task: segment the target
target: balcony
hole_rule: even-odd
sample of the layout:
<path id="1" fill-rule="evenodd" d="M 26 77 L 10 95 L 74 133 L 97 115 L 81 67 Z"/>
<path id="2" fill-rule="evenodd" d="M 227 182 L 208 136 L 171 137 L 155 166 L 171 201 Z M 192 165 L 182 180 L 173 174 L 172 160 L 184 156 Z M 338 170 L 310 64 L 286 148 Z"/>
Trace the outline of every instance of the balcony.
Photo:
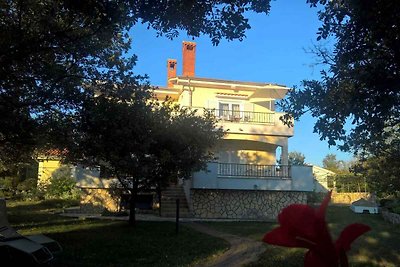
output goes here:
<path id="1" fill-rule="evenodd" d="M 291 178 L 290 170 L 290 166 L 286 165 L 266 165 L 246 164 L 224 163 L 218 163 L 218 177 L 239 177 L 246 178 L 244 177 L 259 178 Z"/>
<path id="2" fill-rule="evenodd" d="M 193 173 L 191 184 L 191 188 L 204 189 L 224 189 L 247 190 L 273 190 L 296 191 L 313 191 L 314 187 L 314 180 L 311 166 L 267 165 L 243 164 L 226 163 L 210 162 L 207 166 L 207 170 Z"/>
<path id="3" fill-rule="evenodd" d="M 274 112 L 260 112 L 244 111 L 232 110 L 212 109 L 206 109 L 207 111 L 212 113 L 218 118 L 222 121 L 240 123 L 256 123 L 274 125 L 275 123 L 275 119 Z"/>

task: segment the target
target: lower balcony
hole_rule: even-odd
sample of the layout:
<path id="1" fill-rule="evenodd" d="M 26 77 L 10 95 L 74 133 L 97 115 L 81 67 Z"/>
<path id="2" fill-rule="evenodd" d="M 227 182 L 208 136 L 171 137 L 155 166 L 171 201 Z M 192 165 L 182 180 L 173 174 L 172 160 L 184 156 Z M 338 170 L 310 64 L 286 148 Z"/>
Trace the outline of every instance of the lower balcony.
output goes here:
<path id="1" fill-rule="evenodd" d="M 193 188 L 206 189 L 227 189 L 250 190 L 271 190 L 294 191 L 312 191 L 314 187 L 312 167 L 308 166 L 269 165 L 247 164 L 209 162 L 207 167 L 207 171 L 202 171 L 194 173 L 192 177 L 191 186 Z"/>
<path id="2" fill-rule="evenodd" d="M 291 178 L 290 171 L 290 165 L 269 165 L 247 164 L 225 163 L 218 163 L 218 177 L 242 177 L 247 178 L 245 177 L 256 178 Z"/>

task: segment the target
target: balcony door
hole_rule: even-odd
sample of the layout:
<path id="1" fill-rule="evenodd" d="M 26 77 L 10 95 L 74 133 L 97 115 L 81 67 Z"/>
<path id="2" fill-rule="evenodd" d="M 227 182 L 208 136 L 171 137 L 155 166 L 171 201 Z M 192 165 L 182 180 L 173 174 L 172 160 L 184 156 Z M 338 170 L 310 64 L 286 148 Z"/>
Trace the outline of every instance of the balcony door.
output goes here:
<path id="1" fill-rule="evenodd" d="M 233 121 L 240 120 L 241 118 L 241 114 L 243 110 L 242 104 L 240 103 L 239 103 L 219 102 L 219 112 L 218 116 L 224 119 L 225 120 L 229 120 Z"/>

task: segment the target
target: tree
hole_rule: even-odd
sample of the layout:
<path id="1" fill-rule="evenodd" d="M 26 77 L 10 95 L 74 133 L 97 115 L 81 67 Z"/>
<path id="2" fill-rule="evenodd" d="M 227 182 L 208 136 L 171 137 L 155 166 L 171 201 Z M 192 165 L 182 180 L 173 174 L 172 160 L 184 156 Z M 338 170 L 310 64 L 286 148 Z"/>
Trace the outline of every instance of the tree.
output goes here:
<path id="1" fill-rule="evenodd" d="M 137 56 L 127 57 L 126 53 L 130 47 L 131 39 L 128 33 L 129 29 L 137 23 L 141 22 L 156 30 L 159 35 L 165 34 L 169 38 L 177 37 L 179 30 L 185 31 L 190 36 L 208 35 L 215 45 L 223 38 L 230 40 L 243 39 L 246 31 L 250 26 L 245 16 L 247 11 L 268 14 L 270 0 L 239 1 L 235 2 L 225 0 L 201 1 L 123 1 L 119 0 L 103 1 L 81 1 L 65 0 L 61 1 L 43 0 L 13 0 L 1 2 L 0 9 L 0 118 L 3 126 L 0 131 L 0 160 L 4 163 L 23 160 L 30 157 L 33 150 L 39 146 L 53 147 L 65 137 L 64 123 L 77 115 L 84 102 L 93 95 L 93 84 L 98 91 L 113 91 L 116 84 L 137 87 L 143 82 L 142 77 L 134 76 L 133 69 Z"/>
<path id="2" fill-rule="evenodd" d="M 151 178 L 154 182 L 161 206 L 161 190 L 171 183 L 177 183 L 179 179 L 185 179 L 191 177 L 192 172 L 206 169 L 206 163 L 215 158 L 212 151 L 218 141 L 223 135 L 222 128 L 217 127 L 215 118 L 213 114 L 204 110 L 203 116 L 199 117 L 200 111 L 195 109 L 181 108 L 177 105 L 167 101 L 162 103 L 157 103 L 157 108 L 154 109 L 157 123 L 157 128 L 153 131 L 154 139 L 158 141 L 150 147 L 149 155 L 152 157 Z"/>
<path id="3" fill-rule="evenodd" d="M 400 156 L 399 154 L 391 153 L 384 156 L 372 156 L 367 159 L 362 160 L 354 167 L 354 172 L 362 176 L 367 184 L 370 190 L 377 193 L 378 196 L 381 197 L 393 196 L 398 197 L 400 193 L 400 161 L 399 163 Z"/>
<path id="4" fill-rule="evenodd" d="M 338 161 L 335 154 L 327 154 L 324 158 L 322 162 L 323 162 L 323 168 L 327 169 L 336 173 L 341 169 L 341 161 Z"/>
<path id="5" fill-rule="evenodd" d="M 126 98 L 108 95 L 101 95 L 87 102 L 81 112 L 81 117 L 75 126 L 75 133 L 65 161 L 83 164 L 87 166 L 100 166 L 106 169 L 113 176 L 117 178 L 120 183 L 130 194 L 130 211 L 129 223 L 135 225 L 135 205 L 138 192 L 148 189 L 157 188 L 159 191 L 171 182 L 179 178 L 187 178 L 190 172 L 204 168 L 207 161 L 211 159 L 212 155 L 209 151 L 222 136 L 222 130 L 216 128 L 216 120 L 209 114 L 204 117 L 196 116 L 196 112 L 176 106 L 170 106 L 170 103 L 162 104 L 152 103 L 148 97 L 147 91 L 143 89 L 143 96 L 137 89 L 130 98 Z"/>
<path id="6" fill-rule="evenodd" d="M 321 72 L 321 80 L 315 80 L 303 81 L 300 89 L 293 89 L 286 100 L 281 103 L 284 111 L 291 112 L 296 119 L 308 111 L 318 119 L 313 129 L 324 139 L 328 140 L 330 145 L 337 145 L 343 150 L 358 153 L 365 152 L 375 154 L 388 153 L 394 142 L 398 148 L 399 138 L 392 138 L 400 124 L 400 27 L 400 5 L 396 2 L 389 0 L 362 1 L 356 0 L 333 1 L 319 0 L 307 0 L 313 7 L 319 4 L 323 6 L 319 13 L 319 17 L 323 24 L 318 33 L 318 39 L 328 39 L 336 41 L 331 53 L 326 47 L 317 47 L 316 52 L 327 69 Z M 344 126 L 348 123 L 352 123 L 352 128 L 346 131 Z M 290 116 L 285 116 L 286 123 Z"/>
<path id="7" fill-rule="evenodd" d="M 305 157 L 303 153 L 295 151 L 289 153 L 289 165 L 304 165 L 305 163 Z"/>

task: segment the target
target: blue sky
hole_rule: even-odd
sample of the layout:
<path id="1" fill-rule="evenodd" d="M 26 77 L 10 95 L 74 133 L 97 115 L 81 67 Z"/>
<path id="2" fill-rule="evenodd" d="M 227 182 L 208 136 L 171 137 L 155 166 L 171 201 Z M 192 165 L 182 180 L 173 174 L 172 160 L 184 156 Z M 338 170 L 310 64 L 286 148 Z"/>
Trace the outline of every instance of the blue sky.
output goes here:
<path id="1" fill-rule="evenodd" d="M 304 79 L 318 79 L 320 67 L 315 65 L 317 58 L 307 51 L 316 43 L 316 33 L 320 23 L 317 17 L 317 10 L 308 6 L 304 1 L 290 0 L 284 1 L 272 1 L 270 15 L 249 14 L 251 29 L 246 33 L 247 37 L 242 42 L 238 41 L 228 42 L 224 40 L 217 46 L 213 46 L 210 39 L 206 36 L 193 39 L 197 43 L 196 68 L 196 76 L 213 78 L 260 82 L 267 82 L 283 84 L 289 87 L 297 85 Z M 157 37 L 156 32 L 143 25 L 137 25 L 131 30 L 132 46 L 131 53 L 138 55 L 138 61 L 134 71 L 138 74 L 149 74 L 151 85 L 166 86 L 166 62 L 168 58 L 178 59 L 178 74 L 181 74 L 181 49 L 182 41 L 186 40 L 193 41 L 186 34 L 182 34 L 177 38 L 171 41 L 165 37 Z M 329 148 L 326 141 L 320 141 L 318 135 L 313 132 L 314 120 L 310 115 L 305 115 L 295 125 L 295 136 L 289 139 L 289 151 L 300 151 L 306 156 L 306 162 L 321 165 L 323 157 L 330 152 L 336 154 L 338 159 L 347 160 L 352 158 L 351 154 L 340 152 L 335 147 Z"/>

